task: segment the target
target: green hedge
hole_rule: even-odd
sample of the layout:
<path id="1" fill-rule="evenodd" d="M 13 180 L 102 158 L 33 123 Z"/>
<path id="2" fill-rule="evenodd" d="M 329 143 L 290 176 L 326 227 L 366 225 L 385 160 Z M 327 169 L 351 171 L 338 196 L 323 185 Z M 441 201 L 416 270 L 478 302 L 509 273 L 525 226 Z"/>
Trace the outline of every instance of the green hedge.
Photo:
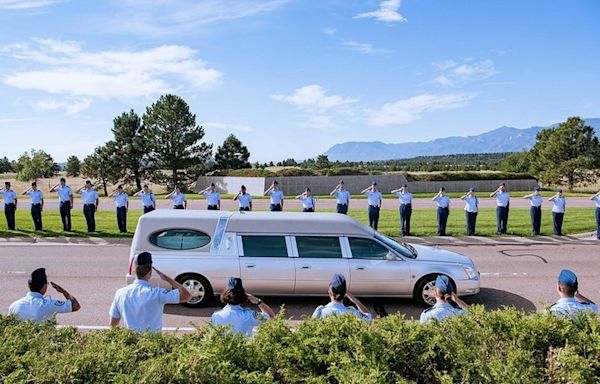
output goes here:
<path id="1" fill-rule="evenodd" d="M 528 174 L 524 173 L 496 172 L 441 172 L 437 173 L 410 173 L 406 174 L 408 181 L 445 181 L 468 180 L 503 180 L 526 179 L 534 179 L 534 177 Z"/>
<path id="2" fill-rule="evenodd" d="M 83 333 L 71 328 L 56 329 L 50 324 L 39 326 L 26 322 L 16 322 L 12 317 L 0 316 L 0 382 L 123 383 L 411 383 L 593 383 L 600 377 L 600 322 L 597 317 L 582 317 L 576 320 L 560 320 L 545 314 L 526 314 L 514 309 L 486 312 L 480 307 L 473 307 L 469 315 L 423 326 L 396 316 L 385 317 L 370 325 L 353 317 L 329 318 L 325 320 L 306 320 L 292 329 L 282 317 L 264 324 L 252 341 L 225 333 L 220 329 L 201 326 L 195 333 L 176 336 L 165 334 L 140 334 L 122 329 Z"/>

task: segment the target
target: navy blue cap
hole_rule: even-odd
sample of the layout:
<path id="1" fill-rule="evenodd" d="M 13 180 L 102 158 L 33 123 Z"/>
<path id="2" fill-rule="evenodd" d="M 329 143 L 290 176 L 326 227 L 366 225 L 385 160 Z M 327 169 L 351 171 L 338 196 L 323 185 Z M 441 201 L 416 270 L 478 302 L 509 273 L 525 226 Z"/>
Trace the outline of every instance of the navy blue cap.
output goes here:
<path id="1" fill-rule="evenodd" d="M 339 184 L 344 184 L 344 180 L 342 179 L 340 179 L 339 182 Z"/>
<path id="2" fill-rule="evenodd" d="M 376 181 L 372 181 L 371 185 L 375 186 L 376 184 L 377 186 L 377 182 Z"/>
<path id="3" fill-rule="evenodd" d="M 406 183 L 402 185 L 403 188 L 407 188 L 408 186 Z"/>
<path id="4" fill-rule="evenodd" d="M 576 287 L 578 283 L 576 274 L 570 270 L 568 269 L 562 269 L 560 273 L 558 278 L 558 282 L 565 285 L 572 287 Z"/>
<path id="5" fill-rule="evenodd" d="M 469 187 L 469 192 L 475 192 L 475 190 L 472 186 L 470 189 Z"/>
<path id="6" fill-rule="evenodd" d="M 276 181 L 275 179 L 272 183 L 272 184 L 277 185 L 278 185 L 277 179 Z"/>
<path id="7" fill-rule="evenodd" d="M 562 188 L 559 188 L 558 187 L 557 192 L 562 193 L 563 192 Z"/>
<path id="8" fill-rule="evenodd" d="M 504 182 L 500 183 L 500 186 L 506 186 L 506 184 L 507 183 Z"/>
<path id="9" fill-rule="evenodd" d="M 448 276 L 444 275 L 438 275 L 435 282 L 435 287 L 440 290 L 441 294 L 451 293 L 453 290 L 452 286 L 450 283 Z"/>
<path id="10" fill-rule="evenodd" d="M 241 278 L 235 277 L 230 277 L 226 285 L 226 290 L 227 290 L 238 293 L 244 293 L 245 291 L 242 282 Z"/>
<path id="11" fill-rule="evenodd" d="M 28 281 L 29 285 L 37 285 L 42 286 L 42 285 L 47 283 L 47 277 L 46 273 L 45 268 L 38 268 L 32 272 Z"/>
<path id="12" fill-rule="evenodd" d="M 330 283 L 332 292 L 336 294 L 344 295 L 345 294 L 347 289 L 345 277 L 341 274 L 333 274 L 332 278 Z"/>
<path id="13" fill-rule="evenodd" d="M 135 258 L 135 264 L 139 266 L 144 265 L 152 264 L 152 257 L 151 253 L 147 252 L 140 252 Z"/>
<path id="14" fill-rule="evenodd" d="M 534 189 L 534 191 L 538 191 L 537 192 L 541 191 L 541 190 L 540 186 L 535 186 Z"/>
<path id="15" fill-rule="evenodd" d="M 445 191 L 445 187 L 441 187 L 440 190 L 441 191 Z"/>

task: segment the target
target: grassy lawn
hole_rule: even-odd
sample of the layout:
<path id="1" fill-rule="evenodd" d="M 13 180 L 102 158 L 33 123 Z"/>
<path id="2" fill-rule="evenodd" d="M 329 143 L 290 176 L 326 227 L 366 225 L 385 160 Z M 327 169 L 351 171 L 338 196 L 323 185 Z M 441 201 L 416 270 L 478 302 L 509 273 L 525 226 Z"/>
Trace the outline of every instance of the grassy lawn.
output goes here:
<path id="1" fill-rule="evenodd" d="M 60 236 L 83 237 L 87 236 L 85 220 L 81 211 L 77 210 L 72 210 L 73 232 L 67 233 L 62 232 L 62 225 L 58 210 L 45 211 L 43 215 L 43 223 L 46 230 L 41 232 L 32 231 L 33 225 L 30 213 L 24 210 L 17 210 L 17 231 L 7 231 L 4 215 L 0 215 L 0 237 L 49 237 Z M 128 234 L 120 234 L 117 229 L 115 212 L 109 211 L 97 211 L 96 216 L 97 233 L 93 236 L 104 237 L 132 237 L 140 214 L 140 210 L 131 210 L 128 215 Z M 571 208 L 567 210 L 563 226 L 563 231 L 566 235 L 592 231 L 596 229 L 594 208 Z M 418 209 L 413 211 L 411 223 L 411 232 L 417 236 L 434 236 L 436 232 L 436 209 Z M 531 232 L 529 210 L 524 208 L 515 208 L 510 210 L 508 230 L 509 235 L 520 236 L 529 236 Z M 480 209 L 477 221 L 477 234 L 483 236 L 496 236 L 496 223 L 495 208 Z M 395 237 L 399 236 L 399 212 L 395 209 L 383 209 L 380 216 L 379 229 L 384 234 Z M 452 209 L 448 220 L 447 233 L 451 236 L 463 236 L 465 232 L 465 218 L 463 209 Z M 550 210 L 546 208 L 542 215 L 542 233 L 548 235 L 552 234 L 552 218 Z M 350 215 L 360 221 L 367 223 L 367 210 L 351 210 Z"/>

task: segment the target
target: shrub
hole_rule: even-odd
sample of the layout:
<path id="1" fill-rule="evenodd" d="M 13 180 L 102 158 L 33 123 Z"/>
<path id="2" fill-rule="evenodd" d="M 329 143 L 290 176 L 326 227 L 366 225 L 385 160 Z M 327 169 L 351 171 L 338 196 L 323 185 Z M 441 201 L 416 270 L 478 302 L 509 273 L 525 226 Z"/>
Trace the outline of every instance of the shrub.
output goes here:
<path id="1" fill-rule="evenodd" d="M 535 179 L 531 175 L 524 173 L 494 172 L 441 172 L 437 173 L 410 173 L 406 174 L 408 181 L 445 181 L 468 180 L 503 180 L 526 179 Z"/>

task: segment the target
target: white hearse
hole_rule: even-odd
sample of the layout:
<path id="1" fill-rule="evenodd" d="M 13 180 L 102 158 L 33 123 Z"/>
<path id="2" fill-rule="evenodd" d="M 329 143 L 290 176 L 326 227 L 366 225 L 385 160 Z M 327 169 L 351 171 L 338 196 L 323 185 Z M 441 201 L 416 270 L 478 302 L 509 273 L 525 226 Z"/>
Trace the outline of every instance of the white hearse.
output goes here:
<path id="1" fill-rule="evenodd" d="M 352 294 L 365 297 L 411 297 L 424 306 L 436 303 L 433 294 L 434 280 L 438 274 L 448 275 L 459 296 L 476 295 L 480 289 L 479 272 L 470 258 L 456 253 L 431 247 L 396 242 L 348 216 L 334 213 L 235 212 L 194 210 L 157 210 L 140 217 L 131 247 L 127 283 L 134 281 L 133 256 L 143 251 L 151 251 L 155 267 L 185 285 L 194 297 L 185 305 L 193 307 L 205 305 L 223 290 L 230 276 L 242 277 L 246 291 L 259 295 L 282 296 L 325 296 L 332 274 L 337 273 L 345 274 Z M 154 275 L 151 284 L 165 284 Z"/>

